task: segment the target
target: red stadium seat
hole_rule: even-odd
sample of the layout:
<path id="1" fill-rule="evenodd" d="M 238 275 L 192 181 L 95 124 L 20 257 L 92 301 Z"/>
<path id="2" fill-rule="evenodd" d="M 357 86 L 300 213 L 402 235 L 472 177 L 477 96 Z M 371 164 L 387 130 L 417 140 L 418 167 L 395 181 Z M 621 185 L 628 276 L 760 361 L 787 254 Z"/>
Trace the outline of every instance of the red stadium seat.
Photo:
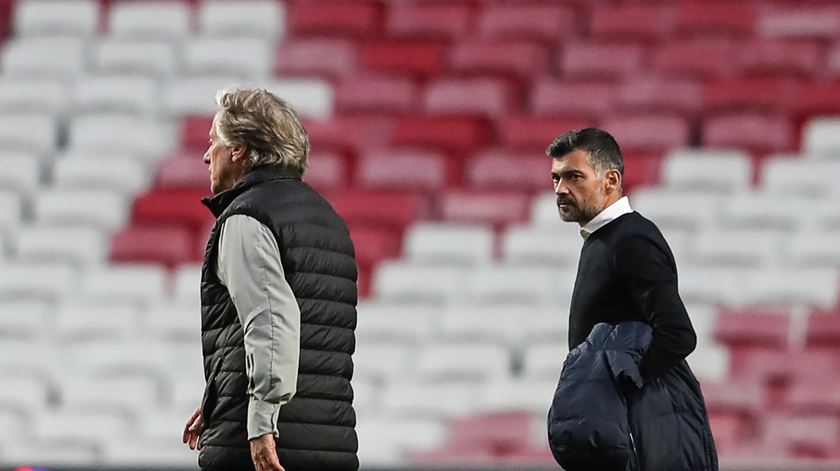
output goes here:
<path id="1" fill-rule="evenodd" d="M 823 312 L 811 313 L 808 319 L 808 324 L 806 336 L 806 345 L 809 347 L 819 347 L 836 349 L 840 349 L 840 313 Z"/>
<path id="2" fill-rule="evenodd" d="M 515 450 L 519 450 L 528 447 L 531 428 L 531 416 L 527 413 L 503 413 L 499 414 L 474 416 L 456 420 L 450 425 L 450 433 L 451 439 L 449 444 L 454 447 L 467 449 L 472 448 L 484 448 L 492 450 L 494 455 L 505 455 Z"/>
<path id="3" fill-rule="evenodd" d="M 803 38 L 827 40 L 835 38 L 840 27 L 840 12 L 832 1 L 826 6 L 809 4 L 805 2 L 791 2 L 776 6 L 770 5 L 760 11 L 757 21 L 757 32 L 761 37 L 774 38 Z"/>
<path id="4" fill-rule="evenodd" d="M 160 189 L 200 189 L 209 191 L 210 177 L 208 167 L 201 158 L 174 157 L 163 160 L 160 164 L 158 171 L 156 182 L 156 187 Z"/>
<path id="5" fill-rule="evenodd" d="M 412 146 L 426 148 L 439 148 L 456 152 L 464 152 L 485 146 L 491 141 L 492 131 L 488 123 L 485 119 L 466 117 L 437 117 L 420 116 L 416 117 L 406 117 L 398 119 L 395 126 L 392 143 L 401 146 Z"/>
<path id="6" fill-rule="evenodd" d="M 455 446 L 445 446 L 432 450 L 412 453 L 409 459 L 409 463 L 428 465 L 437 465 L 456 466 L 460 465 L 473 467 L 478 466 L 492 466 L 498 458 L 494 455 L 490 449 L 483 447 L 462 448 Z"/>
<path id="7" fill-rule="evenodd" d="M 529 107 L 531 111 L 538 114 L 548 115 L 580 116 L 594 120 L 606 113 L 615 105 L 618 90 L 618 86 L 609 82 L 577 81 L 564 81 L 549 79 L 544 79 L 536 82 L 531 90 Z"/>
<path id="8" fill-rule="evenodd" d="M 711 428 L 717 450 L 719 454 L 725 455 L 736 448 L 740 445 L 744 435 L 744 419 L 738 415 L 715 413 L 710 413 L 709 418 Z"/>
<path id="9" fill-rule="evenodd" d="M 391 229 L 374 226 L 356 225 L 350 227 L 350 234 L 354 243 L 356 259 L 357 263 L 362 267 L 369 269 L 380 261 L 396 257 L 400 254 L 401 246 L 401 234 Z"/>
<path id="10" fill-rule="evenodd" d="M 623 179 L 623 187 L 625 191 L 631 191 L 636 188 L 655 185 L 660 179 L 661 169 L 663 157 L 661 153 L 656 152 L 652 153 L 636 152 L 623 152 L 625 164 L 625 173 Z"/>
<path id="11" fill-rule="evenodd" d="M 792 101 L 797 89 L 797 82 L 782 78 L 739 78 L 710 81 L 706 83 L 703 92 L 703 106 L 708 111 L 742 109 L 778 111 L 788 107 Z"/>
<path id="12" fill-rule="evenodd" d="M 213 119 L 212 115 L 208 116 L 190 116 L 186 117 L 181 121 L 180 138 L 180 143 L 182 148 L 190 150 L 206 150 L 209 144 L 209 134 Z"/>
<path id="13" fill-rule="evenodd" d="M 404 73 L 420 75 L 438 75 L 442 71 L 445 58 L 443 45 L 435 42 L 380 41 L 365 45 L 360 55 L 360 65 L 370 71 L 394 73 Z"/>
<path id="14" fill-rule="evenodd" d="M 439 152 L 391 149 L 382 149 L 362 154 L 357 163 L 356 179 L 357 185 L 365 189 L 396 189 L 426 191 L 445 189 L 448 173 L 446 157 Z"/>
<path id="15" fill-rule="evenodd" d="M 381 29 L 381 21 L 382 11 L 377 2 L 358 0 L 353 2 L 331 1 L 314 1 L 292 2 L 289 9 L 287 23 L 289 31 L 296 36 L 350 35 L 364 37 L 375 36 Z"/>
<path id="16" fill-rule="evenodd" d="M 468 161 L 466 167 L 466 180 L 468 185 L 476 189 L 499 190 L 510 190 L 534 192 L 542 190 L 549 191 L 551 187 L 550 174 L 550 161 L 543 153 L 519 152 L 513 152 L 500 149 L 496 149 L 479 153 Z"/>
<path id="17" fill-rule="evenodd" d="M 386 117 L 376 116 L 368 116 L 345 115 L 323 120 L 303 120 L 314 152 L 330 150 L 337 150 L 351 152 L 357 152 L 361 150 L 380 147 L 387 144 L 391 137 L 394 126 L 394 121 Z"/>
<path id="18" fill-rule="evenodd" d="M 790 150 L 794 147 L 795 139 L 792 121 L 781 115 L 738 114 L 734 115 L 709 116 L 702 125 L 703 145 L 714 147 L 729 148 L 746 148 L 753 152 L 774 152 Z"/>
<path id="19" fill-rule="evenodd" d="M 754 417 L 765 409 L 768 401 L 767 391 L 762 383 L 757 380 L 732 379 L 721 383 L 703 382 L 702 390 L 706 405 L 710 413 L 729 414 Z"/>
<path id="20" fill-rule="evenodd" d="M 317 190 L 323 192 L 332 192 L 345 189 L 353 184 L 347 160 L 342 154 L 335 152 L 318 152 L 310 155 L 308 159 L 309 167 L 303 176 L 303 180 Z"/>
<path id="21" fill-rule="evenodd" d="M 207 190 L 153 190 L 139 197 L 134 201 L 133 216 L 133 222 L 138 225 L 167 225 L 182 226 L 197 232 L 204 228 L 209 221 L 213 220 L 213 214 L 201 203 L 201 199 L 209 195 L 209 184 Z"/>
<path id="22" fill-rule="evenodd" d="M 540 5 L 523 5 L 498 3 L 485 6 L 478 21 L 478 28 L 480 35 L 486 37 L 514 39 L 518 40 L 533 39 L 553 44 L 557 39 L 573 37 L 576 33 L 577 25 L 573 11 L 565 6 L 548 3 Z"/>
<path id="23" fill-rule="evenodd" d="M 690 40 L 675 40 L 666 42 L 654 52 L 652 63 L 654 71 L 666 75 L 704 79 L 730 76 L 735 69 L 733 44 L 728 41 L 716 39 L 692 39 Z"/>
<path id="24" fill-rule="evenodd" d="M 418 84 L 409 77 L 396 75 L 362 74 L 364 75 L 353 75 L 344 79 L 339 82 L 335 95 L 337 111 L 341 113 L 354 112 L 389 113 L 403 113 L 414 109 L 418 106 L 419 100 Z"/>
<path id="25" fill-rule="evenodd" d="M 840 113 L 840 85 L 832 83 L 812 83 L 805 86 L 800 87 L 794 100 L 793 107 L 796 112 L 801 116 L 822 115 L 834 115 Z"/>
<path id="26" fill-rule="evenodd" d="M 558 136 L 570 130 L 582 128 L 596 124 L 587 119 L 521 116 L 512 116 L 501 121 L 501 141 L 505 147 L 536 152 L 545 150 L 550 143 Z"/>
<path id="27" fill-rule="evenodd" d="M 696 34 L 712 36 L 729 35 L 742 37 L 752 35 L 756 19 L 756 13 L 754 5 L 748 2 L 736 3 L 717 0 L 712 1 L 696 0 L 689 0 L 680 3 L 677 25 L 677 31 L 681 34 L 692 35 Z"/>
<path id="28" fill-rule="evenodd" d="M 641 151 L 639 152 L 657 153 L 676 148 L 688 146 L 689 140 L 689 125 L 686 119 L 678 116 L 663 114 L 647 115 L 627 114 L 608 117 L 602 122 L 603 128 L 614 135 L 624 151 L 628 152 Z"/>
<path id="29" fill-rule="evenodd" d="M 810 41 L 755 40 L 739 46 L 736 57 L 738 70 L 743 75 L 779 78 L 784 76 L 809 77 L 816 75 L 823 66 L 823 49 L 819 43 Z"/>
<path id="30" fill-rule="evenodd" d="M 714 335 L 717 341 L 729 346 L 738 346 L 743 345 L 782 349 L 787 346 L 790 321 L 789 315 L 783 312 L 773 313 L 754 311 L 735 312 L 728 310 L 724 310 L 718 313 L 714 331 Z"/>
<path id="31" fill-rule="evenodd" d="M 803 413 L 810 413 L 824 415 L 835 415 L 840 414 L 840 378 L 829 376 L 820 376 L 806 380 L 794 382 L 789 389 L 786 402 L 787 410 Z"/>
<path id="32" fill-rule="evenodd" d="M 192 233 L 184 227 L 170 226 L 147 227 L 141 226 L 130 226 L 114 234 L 111 241 L 110 261 L 120 263 L 156 263 L 173 267 L 179 264 L 192 261 L 197 261 L 193 247 L 194 242 Z"/>
<path id="33" fill-rule="evenodd" d="M 386 192 L 370 192 L 348 191 L 334 195 L 330 199 L 332 205 L 351 227 L 359 225 L 376 225 L 393 230 L 401 231 L 405 226 L 419 220 L 425 219 L 429 214 L 429 207 L 428 200 L 420 194 L 402 191 Z"/>
<path id="34" fill-rule="evenodd" d="M 628 44 L 569 43 L 568 43 L 561 53 L 560 68 L 565 77 L 582 78 L 599 80 L 624 78 L 636 73 L 643 69 L 645 58 L 645 51 L 641 46 Z"/>
<path id="35" fill-rule="evenodd" d="M 531 199 L 527 194 L 510 192 L 471 192 L 457 191 L 444 194 L 440 201 L 440 211 L 444 220 L 453 222 L 478 223 L 497 225 L 504 225 L 523 222 L 527 219 L 530 209 Z"/>
<path id="36" fill-rule="evenodd" d="M 449 62 L 451 71 L 461 74 L 511 75 L 521 79 L 525 79 L 543 74 L 547 69 L 549 61 L 549 53 L 545 46 L 537 42 L 511 41 L 483 41 L 472 40 L 460 42 L 450 51 Z"/>
<path id="37" fill-rule="evenodd" d="M 659 4 L 631 4 L 625 5 L 620 4 L 616 5 L 597 5 L 593 8 L 591 22 L 591 35 L 598 40 L 618 40 L 637 41 L 660 40 L 672 34 L 674 30 L 676 17 L 676 11 L 671 5 Z"/>
<path id="38" fill-rule="evenodd" d="M 763 441 L 766 446 L 783 450 L 791 457 L 801 458 L 824 459 L 833 454 L 838 442 L 840 442 L 840 423 L 836 417 L 831 416 L 774 414 L 766 417 L 762 424 L 764 433 Z"/>
<path id="39" fill-rule="evenodd" d="M 471 27 L 476 10 L 471 5 L 464 3 L 452 3 L 434 2 L 430 3 L 414 2 L 394 2 L 389 5 L 386 26 L 388 32 L 391 36 L 403 38 L 428 39 L 446 39 L 455 38 L 467 35 Z"/>
<path id="40" fill-rule="evenodd" d="M 683 115 L 691 115 L 700 110 L 702 103 L 702 87 L 696 81 L 681 79 L 670 79 L 659 77 L 641 77 L 628 80 L 618 88 L 617 99 L 618 108 L 623 111 L 637 113 L 671 113 Z"/>
<path id="41" fill-rule="evenodd" d="M 512 86 L 504 80 L 487 78 L 477 78 L 473 79 L 442 79 L 433 81 L 428 84 L 423 100 L 425 110 L 432 115 L 468 116 L 478 115 L 490 117 L 505 115 L 514 105 L 518 103 Z"/>
<path id="42" fill-rule="evenodd" d="M 832 352 L 785 350 L 780 347 L 776 350 L 768 350 L 754 345 L 746 348 L 731 350 L 731 374 L 735 377 L 741 377 L 747 380 L 751 379 L 773 382 L 807 381 L 811 382 L 834 377 L 839 363 Z M 773 395 L 775 391 L 770 391 L 771 395 L 767 399 L 771 402 L 778 402 L 779 398 Z M 809 365 L 805 369 L 802 365 Z M 739 345 L 746 347 L 745 343 Z"/>
<path id="43" fill-rule="evenodd" d="M 304 76 L 309 77 L 316 76 L 334 79 L 346 76 L 355 71 L 357 66 L 357 44 L 351 40 L 339 39 L 313 38 L 311 39 L 287 39 L 281 42 L 277 50 L 275 66 L 275 74 L 286 76 Z"/>

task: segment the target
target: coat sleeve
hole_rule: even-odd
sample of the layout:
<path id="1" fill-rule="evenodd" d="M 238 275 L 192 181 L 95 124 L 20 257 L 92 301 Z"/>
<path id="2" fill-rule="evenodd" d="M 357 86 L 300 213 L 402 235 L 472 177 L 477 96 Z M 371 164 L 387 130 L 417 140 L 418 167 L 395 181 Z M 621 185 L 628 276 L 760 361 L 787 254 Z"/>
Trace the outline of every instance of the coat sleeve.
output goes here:
<path id="1" fill-rule="evenodd" d="M 635 234 L 620 239 L 614 248 L 613 261 L 619 279 L 624 283 L 637 307 L 643 314 L 653 331 L 651 345 L 641 362 L 642 375 L 648 380 L 657 379 L 689 355 L 696 346 L 696 336 L 683 302 L 678 293 L 676 268 L 671 255 L 646 235 Z"/>

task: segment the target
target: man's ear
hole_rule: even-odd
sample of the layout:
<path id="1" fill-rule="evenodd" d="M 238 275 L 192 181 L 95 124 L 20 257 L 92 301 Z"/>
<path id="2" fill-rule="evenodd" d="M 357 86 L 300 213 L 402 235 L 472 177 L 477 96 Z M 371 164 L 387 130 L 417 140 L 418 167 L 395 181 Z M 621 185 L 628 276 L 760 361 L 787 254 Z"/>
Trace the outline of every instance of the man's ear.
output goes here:
<path id="1" fill-rule="evenodd" d="M 606 173 L 606 181 L 607 189 L 609 193 L 616 191 L 621 191 L 623 184 L 623 178 L 620 172 L 616 169 L 609 169 Z"/>
<path id="2" fill-rule="evenodd" d="M 232 161 L 242 161 L 246 157 L 247 153 L 247 148 L 243 145 L 237 144 L 231 147 L 231 155 Z"/>

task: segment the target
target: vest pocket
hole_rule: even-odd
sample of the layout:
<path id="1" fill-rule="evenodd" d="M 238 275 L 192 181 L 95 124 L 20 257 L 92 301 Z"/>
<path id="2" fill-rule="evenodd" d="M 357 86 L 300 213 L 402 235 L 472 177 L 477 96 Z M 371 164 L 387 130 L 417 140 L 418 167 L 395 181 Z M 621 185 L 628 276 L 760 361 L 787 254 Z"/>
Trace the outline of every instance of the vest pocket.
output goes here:
<path id="1" fill-rule="evenodd" d="M 201 410 L 203 426 L 205 429 L 210 423 L 212 412 L 215 407 L 217 399 L 217 390 L 215 380 L 218 373 L 221 368 L 222 359 L 218 357 L 213 366 L 207 380 L 201 403 Z"/>

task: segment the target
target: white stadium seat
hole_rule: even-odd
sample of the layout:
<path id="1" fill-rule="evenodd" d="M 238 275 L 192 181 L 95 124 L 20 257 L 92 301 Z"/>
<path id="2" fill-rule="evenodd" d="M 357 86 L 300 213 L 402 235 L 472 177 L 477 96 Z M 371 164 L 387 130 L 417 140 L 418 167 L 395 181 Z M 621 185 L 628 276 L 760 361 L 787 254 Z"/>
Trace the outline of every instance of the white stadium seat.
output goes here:
<path id="1" fill-rule="evenodd" d="M 804 152 L 811 157 L 819 159 L 840 159 L 840 117 L 823 117 L 819 118 L 814 118 L 806 122 L 803 132 L 803 144 Z"/>
<path id="2" fill-rule="evenodd" d="M 15 39 L 7 42 L 4 46 L 0 62 L 4 75 L 17 78 L 56 78 L 71 79 L 80 75 L 84 69 L 84 62 L 85 46 L 82 40 L 69 37 L 51 37 L 47 38 Z"/>
<path id="3" fill-rule="evenodd" d="M 445 422 L 434 418 L 396 418 L 385 415 L 374 416 L 370 417 L 362 415 L 358 419 L 356 428 L 359 439 L 359 461 L 372 465 L 394 465 L 408 458 L 407 452 L 427 450 L 443 445 L 448 436 Z"/>
<path id="4" fill-rule="evenodd" d="M 566 341 L 568 326 L 569 309 L 561 305 L 536 309 L 531 305 L 488 306 L 484 307 L 467 304 L 465 305 L 455 305 L 444 311 L 439 322 L 439 338 L 451 340 L 492 342 L 515 347 L 527 345 L 540 340 L 559 341 Z"/>
<path id="5" fill-rule="evenodd" d="M 393 305 L 385 303 L 366 303 L 358 306 L 358 318 L 356 332 L 357 344 L 368 342 L 384 342 L 389 341 L 416 345 L 432 339 L 435 331 L 441 319 L 439 307 L 432 305 L 427 306 L 418 304 L 408 305 Z"/>
<path id="6" fill-rule="evenodd" d="M 778 232 L 771 231 L 751 230 L 728 231 L 724 230 L 707 230 L 699 233 L 693 239 L 690 259 L 692 264 L 705 266 L 718 267 L 734 266 L 759 268 L 779 259 L 782 247 L 782 238 Z"/>
<path id="7" fill-rule="evenodd" d="M 116 229 L 124 224 L 127 218 L 127 202 L 125 197 L 115 192 L 102 189 L 80 189 L 68 190 L 50 189 L 39 193 L 35 202 L 35 220 L 42 225 L 87 226 L 103 229 Z"/>
<path id="8" fill-rule="evenodd" d="M 69 433 L 57 440 L 21 440 L 17 437 L 10 443 L 3 443 L 3 461 L 15 463 L 25 463 L 38 462 L 51 463 L 58 466 L 64 465 L 77 466 L 95 466 L 99 455 L 96 445 L 92 441 L 75 439 Z M 79 419 L 74 417 L 70 421 Z M 47 425 L 36 425 L 39 427 Z"/>
<path id="9" fill-rule="evenodd" d="M 105 339 L 125 339 L 138 331 L 140 313 L 136 306 L 127 303 L 106 305 L 93 302 L 77 302 L 72 301 L 61 303 L 56 312 L 54 328 L 56 336 L 63 341 L 75 341 L 98 338 Z"/>
<path id="10" fill-rule="evenodd" d="M 730 360 L 728 350 L 721 346 L 713 344 L 703 344 L 698 340 L 698 345 L 694 352 L 691 353 L 687 359 L 690 366 L 697 379 L 701 381 L 717 382 L 724 381 L 728 377 Z"/>
<path id="11" fill-rule="evenodd" d="M 237 76 L 213 76 L 183 77 L 172 80 L 164 90 L 163 105 L 166 113 L 177 118 L 186 115 L 212 115 L 217 107 L 214 97 L 218 91 L 235 86 L 249 86 Z"/>
<path id="12" fill-rule="evenodd" d="M 199 7 L 199 22 L 202 33 L 218 37 L 230 36 L 235 37 L 245 37 L 252 36 L 270 38 L 282 36 L 285 22 L 285 10 L 282 3 L 271 0 L 244 0 L 233 3 L 226 0 L 204 0 Z"/>
<path id="13" fill-rule="evenodd" d="M 18 151 L 35 154 L 42 156 L 53 152 L 57 144 L 58 130 L 56 119 L 52 115 L 28 113 L 24 114 L 0 114 L 0 143 L 5 151 Z"/>
<path id="14" fill-rule="evenodd" d="M 298 115 L 315 119 L 327 119 L 332 116 L 334 105 L 334 91 L 329 82 L 318 79 L 284 79 L 271 81 L 265 84 L 266 89 L 288 102 Z"/>
<path id="15" fill-rule="evenodd" d="M 134 421 L 125 414 L 95 410 L 97 408 L 90 408 L 86 410 L 61 409 L 50 411 L 50 413 L 42 416 L 37 435 L 40 440 L 52 440 L 96 445 L 107 440 L 111 437 L 122 437 L 131 432 Z"/>
<path id="16" fill-rule="evenodd" d="M 6 190 L 10 190 L 21 193 L 28 196 L 32 196 L 37 190 L 41 181 L 41 162 L 37 155 L 21 152 L 0 153 L 0 168 L 3 170 L 0 173 L 0 191 Z"/>
<path id="17" fill-rule="evenodd" d="M 14 301 L 2 299 L 0 303 L 0 343 L 8 338 L 25 339 L 30 339 L 37 341 L 46 335 L 51 322 L 52 304 L 44 300 Z"/>
<path id="18" fill-rule="evenodd" d="M 23 201 L 22 196 L 18 193 L 5 190 L 0 190 L 0 234 L 4 234 L 7 237 L 16 232 L 21 222 Z"/>
<path id="19" fill-rule="evenodd" d="M 8 300 L 41 300 L 52 301 L 58 299 L 72 291 L 76 284 L 77 279 L 76 270 L 67 264 L 53 261 L 49 262 L 29 262 L 11 261 L 5 262 L 0 274 L 0 298 Z"/>
<path id="20" fill-rule="evenodd" d="M 530 379 L 508 378 L 498 380 L 482 386 L 478 394 L 476 407 L 479 412 L 486 413 L 500 413 L 522 411 L 545 417 L 548 413 L 557 384 L 559 373 L 556 378 L 548 379 Z"/>
<path id="21" fill-rule="evenodd" d="M 458 265 L 467 266 L 490 262 L 493 256 L 494 236 L 492 229 L 486 226 L 437 223 L 417 223 L 408 228 L 404 237 L 403 245 L 406 259 L 416 264 L 447 265 Z"/>
<path id="22" fill-rule="evenodd" d="M 127 75 L 120 76 L 112 75 L 101 75 L 78 79 L 73 97 L 73 108 L 76 113 L 105 113 L 128 114 L 147 116 L 154 114 L 160 108 L 160 91 L 157 81 L 147 77 Z"/>
<path id="23" fill-rule="evenodd" d="M 483 342 L 448 342 L 430 344 L 420 349 L 415 370 L 411 376 L 425 381 L 483 381 L 508 375 L 511 368 L 510 352 L 507 348 L 498 344 Z"/>
<path id="24" fill-rule="evenodd" d="M 531 223 L 535 226 L 550 228 L 561 228 L 565 223 L 561 221 L 556 203 L 556 195 L 552 193 L 545 193 L 539 195 L 533 199 L 531 210 Z"/>
<path id="25" fill-rule="evenodd" d="M 535 343 L 529 346 L 524 350 L 522 364 L 522 377 L 537 380 L 558 380 L 565 360 L 569 352 L 568 347 L 568 339 L 564 337 L 550 342 Z"/>
<path id="26" fill-rule="evenodd" d="M 703 191 L 712 192 L 716 191 L 731 192 L 745 189 L 750 187 L 752 179 L 752 168 L 750 158 L 746 153 L 738 151 L 713 151 L 693 149 L 671 152 L 663 162 L 662 173 L 663 186 L 669 190 L 678 191 Z"/>
<path id="27" fill-rule="evenodd" d="M 169 123 L 147 118 L 108 114 L 92 114 L 75 117 L 70 125 L 69 136 L 69 145 L 72 150 L 85 151 L 132 153 L 138 156 L 153 160 L 161 159 L 163 154 L 171 148 L 174 142 L 174 127 Z"/>
<path id="28" fill-rule="evenodd" d="M 60 261 L 79 266 L 94 265 L 104 262 L 107 249 L 106 236 L 102 230 L 91 227 L 57 227 L 46 225 L 22 226 L 17 235 L 16 258 L 23 261 L 40 262 Z"/>
<path id="29" fill-rule="evenodd" d="M 777 192 L 811 194 L 817 195 L 835 192 L 840 192 L 840 186 L 837 185 L 836 178 L 840 173 L 840 158 L 835 161 L 816 160 L 797 157 L 781 158 L 777 157 L 767 160 L 763 165 L 761 189 L 768 193 Z"/>
<path id="30" fill-rule="evenodd" d="M 663 232 L 673 229 L 692 231 L 713 224 L 717 220 L 720 208 L 720 197 L 714 192 L 701 193 L 697 192 L 688 193 L 671 190 L 655 189 L 640 189 L 634 191 L 630 196 L 631 206 L 643 216 L 653 221 Z"/>
<path id="31" fill-rule="evenodd" d="M 133 196 L 147 187 L 150 177 L 146 163 L 140 160 L 108 157 L 87 157 L 66 154 L 56 160 L 53 167 L 53 186 L 58 189 L 77 190 L 87 188 L 114 191 L 126 196 Z"/>
<path id="32" fill-rule="evenodd" d="M 48 385 L 42 381 L 34 377 L 18 376 L 4 377 L 3 382 L 3 386 L 0 390 L 0 404 L 5 408 L 12 408 L 20 412 L 29 413 L 40 411 L 48 406 L 49 394 Z"/>
<path id="33" fill-rule="evenodd" d="M 575 274 L 574 270 L 520 266 L 494 265 L 488 265 L 475 268 L 467 278 L 467 287 L 460 297 L 461 302 L 483 305 L 502 304 L 537 305 L 561 302 L 567 304 L 571 297 Z"/>
<path id="34" fill-rule="evenodd" d="M 201 280 L 201 264 L 182 264 L 176 268 L 174 275 L 174 287 L 173 296 L 174 300 L 183 304 L 194 304 L 200 302 L 199 295 Z"/>
<path id="35" fill-rule="evenodd" d="M 42 113 L 49 115 L 61 114 L 69 107 L 69 87 L 64 80 L 46 76 L 41 78 L 18 78 L 1 76 L 0 81 L 0 109 L 5 113 L 19 113 L 23 112 Z"/>
<path id="36" fill-rule="evenodd" d="M 116 466 L 131 466 L 141 463 L 147 466 L 171 467 L 175 466 L 188 468 L 194 466 L 197 460 L 197 453 L 181 442 L 180 436 L 172 438 L 160 439 L 139 438 L 129 441 L 118 439 L 109 439 L 104 451 L 103 463 Z M 181 421 L 186 421 L 186 417 Z"/>
<path id="37" fill-rule="evenodd" d="M 0 440 L 2 440 L 2 445 L 0 445 L 0 457 L 5 457 L 4 448 L 14 444 L 16 440 L 29 440 L 33 433 L 32 426 L 29 416 L 21 411 L 6 407 L 0 407 Z"/>
<path id="38" fill-rule="evenodd" d="M 239 77 L 243 80 L 250 79 L 254 80 L 266 78 L 270 75 L 273 62 L 273 45 L 271 41 L 254 37 L 250 38 L 197 37 L 189 40 L 185 43 L 183 51 L 182 74 L 187 76 L 224 75 Z"/>
<path id="39" fill-rule="evenodd" d="M 801 232 L 792 237 L 785 246 L 785 258 L 788 265 L 806 268 L 829 267 L 833 267 L 840 268 L 840 244 L 838 244 L 838 234 L 834 234 L 827 232 Z"/>
<path id="40" fill-rule="evenodd" d="M 743 305 L 746 295 L 748 274 L 752 271 L 747 269 L 719 268 L 705 268 L 686 265 L 679 267 L 680 278 L 679 283 L 679 290 L 682 300 L 687 303 L 710 304 L 719 304 L 733 306 Z"/>
<path id="41" fill-rule="evenodd" d="M 126 339 L 113 339 L 90 338 L 64 342 L 57 346 L 57 357 L 54 361 L 61 379 L 65 382 L 68 378 L 81 377 L 121 377 L 137 375 L 143 375 L 164 381 L 174 360 L 164 345 L 152 343 L 146 339 L 130 338 Z"/>
<path id="42" fill-rule="evenodd" d="M 164 298 L 167 279 L 164 267 L 154 265 L 141 265 L 122 264 L 91 269 L 84 273 L 78 295 L 81 299 L 104 302 L 129 302 L 144 305 L 159 301 Z"/>
<path id="43" fill-rule="evenodd" d="M 378 382 L 397 377 L 406 375 L 406 371 L 411 365 L 414 359 L 412 355 L 416 353 L 414 348 L 403 344 L 391 343 L 359 343 L 353 356 L 354 362 L 354 380 L 359 379 Z"/>
<path id="44" fill-rule="evenodd" d="M 187 2 L 177 1 L 142 1 L 118 2 L 113 5 L 110 11 L 109 25 L 111 35 L 118 37 L 153 38 L 179 39 L 188 35 L 192 29 L 192 13 Z"/>
<path id="45" fill-rule="evenodd" d="M 127 377 L 108 377 L 104 378 L 86 377 L 65 380 L 61 386 L 60 397 L 61 406 L 68 410 L 78 410 L 91 409 L 118 412 L 137 415 L 143 414 L 147 409 L 166 406 L 161 401 L 161 393 L 159 385 L 148 378 L 133 376 Z"/>
<path id="46" fill-rule="evenodd" d="M 395 418 L 401 417 L 408 418 L 451 418 L 467 415 L 476 410 L 476 396 L 484 386 L 470 382 L 423 382 L 415 380 L 391 382 L 384 390 L 381 412 Z"/>
<path id="47" fill-rule="evenodd" d="M 721 208 L 719 220 L 723 227 L 733 229 L 793 230 L 801 226 L 810 216 L 808 212 L 802 210 L 814 206 L 815 200 L 808 198 L 789 194 L 752 192 L 729 196 Z"/>
<path id="48" fill-rule="evenodd" d="M 748 281 L 747 302 L 751 304 L 768 306 L 777 305 L 788 305 L 792 306 L 805 305 L 828 309 L 838 306 L 838 286 L 840 286 L 840 277 L 837 269 L 827 268 L 825 269 L 800 269 L 766 270 L 751 273 Z"/>
<path id="49" fill-rule="evenodd" d="M 155 77 L 166 78 L 174 75 L 178 67 L 179 56 L 175 45 L 168 41 L 142 38 L 133 39 L 129 38 L 103 38 L 95 45 L 92 55 L 92 68 L 99 73 L 140 74 Z"/>
<path id="50" fill-rule="evenodd" d="M 151 334 L 161 338 L 176 338 L 189 339 L 198 336 L 201 330 L 201 313 L 200 306 L 195 303 L 182 303 L 162 302 L 150 306 L 145 316 L 145 322 Z"/>
<path id="51" fill-rule="evenodd" d="M 462 292 L 469 278 L 465 270 L 452 267 L 440 267 L 422 266 L 399 262 L 384 262 L 378 265 L 373 281 L 373 290 L 378 300 L 407 303 L 424 301 L 441 303 L 454 298 Z"/>
<path id="52" fill-rule="evenodd" d="M 54 35 L 67 35 L 88 36 L 95 33 L 99 24 L 100 2 L 93 0 L 76 0 L 72 1 L 50 0 L 25 0 L 18 3 L 14 11 L 14 32 L 21 36 Z"/>
<path id="53" fill-rule="evenodd" d="M 501 241 L 502 260 L 507 265 L 539 266 L 574 269 L 578 261 L 583 240 L 577 230 L 570 225 L 567 230 L 555 231 L 533 226 L 516 226 L 508 228 L 503 234 Z"/>

